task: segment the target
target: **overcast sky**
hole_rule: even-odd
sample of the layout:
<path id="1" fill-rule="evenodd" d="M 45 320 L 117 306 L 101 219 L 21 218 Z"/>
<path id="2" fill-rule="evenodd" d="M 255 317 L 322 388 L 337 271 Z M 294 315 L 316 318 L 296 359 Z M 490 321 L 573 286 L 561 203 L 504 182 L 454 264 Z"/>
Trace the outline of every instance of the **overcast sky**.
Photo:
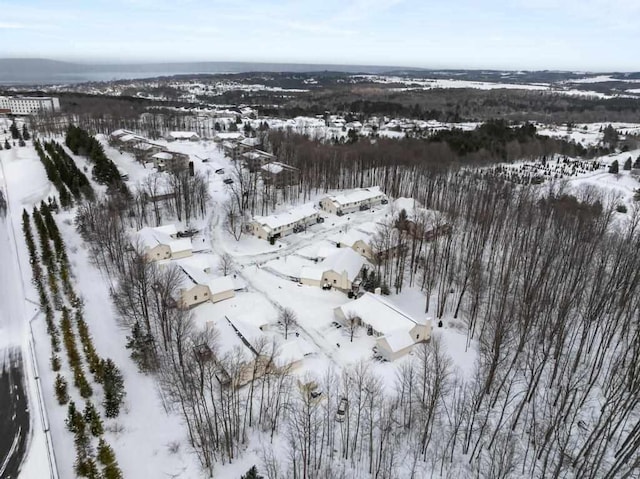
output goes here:
<path id="1" fill-rule="evenodd" d="M 640 0 L 205 0 L 15 0 L 8 2 L 0 0 L 0 57 L 27 57 L 96 62 L 217 61 L 280 62 L 409 66 L 433 68 L 563 69 L 601 71 L 610 70 L 640 71 Z"/>

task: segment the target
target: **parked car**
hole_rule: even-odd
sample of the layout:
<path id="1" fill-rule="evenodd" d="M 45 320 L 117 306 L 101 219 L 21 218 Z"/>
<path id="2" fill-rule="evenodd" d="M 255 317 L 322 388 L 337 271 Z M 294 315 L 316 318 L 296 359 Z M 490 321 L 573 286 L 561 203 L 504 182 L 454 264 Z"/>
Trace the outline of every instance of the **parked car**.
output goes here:
<path id="1" fill-rule="evenodd" d="M 363 205 L 360 205 L 359 210 L 361 211 L 365 211 L 369 209 L 369 205 L 365 204 L 361 204 Z"/>
<path id="2" fill-rule="evenodd" d="M 381 200 L 381 204 L 385 205 L 388 204 L 388 199 L 385 198 Z"/>
<path id="3" fill-rule="evenodd" d="M 223 181 L 223 183 L 228 185 L 229 184 L 233 184 L 234 182 L 235 181 L 231 178 L 225 178 Z"/>
<path id="4" fill-rule="evenodd" d="M 339 422 L 343 422 L 345 419 L 347 409 L 348 405 L 348 401 L 346 397 L 342 397 L 340 400 L 336 414 L 336 421 Z"/>

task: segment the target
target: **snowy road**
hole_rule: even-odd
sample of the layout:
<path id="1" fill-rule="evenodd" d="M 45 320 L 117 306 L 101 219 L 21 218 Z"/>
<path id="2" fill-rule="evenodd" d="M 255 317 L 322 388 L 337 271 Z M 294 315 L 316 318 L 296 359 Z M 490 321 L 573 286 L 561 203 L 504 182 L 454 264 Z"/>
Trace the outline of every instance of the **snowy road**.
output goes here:
<path id="1" fill-rule="evenodd" d="M 24 337 L 24 296 L 22 292 L 21 278 L 8 218 L 1 218 L 0 223 L 0 242 L 3 246 L 0 250 L 0 417 L 0 478 L 16 478 L 26 451 L 30 428 L 30 420 L 24 380 L 22 355 L 21 351 Z"/>
<path id="2" fill-rule="evenodd" d="M 16 478 L 25 459 L 30 433 L 31 422 L 22 351 L 25 343 L 26 319 L 25 314 L 24 291 L 13 227 L 11 221 L 11 211 L 4 167 L 4 163 L 0 159 L 0 189 L 3 193 L 6 210 L 0 218 L 0 278 L 0 432 L 0 478 Z"/>

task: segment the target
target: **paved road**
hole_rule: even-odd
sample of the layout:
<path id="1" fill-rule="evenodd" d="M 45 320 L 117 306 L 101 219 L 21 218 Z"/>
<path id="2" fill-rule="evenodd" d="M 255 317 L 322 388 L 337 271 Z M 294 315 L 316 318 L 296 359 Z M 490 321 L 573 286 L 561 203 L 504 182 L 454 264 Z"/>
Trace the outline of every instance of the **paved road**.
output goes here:
<path id="1" fill-rule="evenodd" d="M 0 432 L 0 477 L 4 479 L 14 479 L 18 477 L 19 471 L 26 452 L 29 434 L 30 421 L 28 407 L 28 400 L 25 393 L 22 356 L 19 348 L 9 348 L 0 353 Z"/>
<path id="2" fill-rule="evenodd" d="M 0 185 L 7 207 L 6 216 L 0 216 L 0 423 L 0 479 L 13 479 L 18 477 L 18 473 L 25 458 L 30 432 L 30 418 L 24 371 L 22 350 L 24 343 L 26 325 L 22 279 L 16 250 L 14 232 L 11 222 L 11 211 L 5 179 L 4 164 L 0 160 Z"/>

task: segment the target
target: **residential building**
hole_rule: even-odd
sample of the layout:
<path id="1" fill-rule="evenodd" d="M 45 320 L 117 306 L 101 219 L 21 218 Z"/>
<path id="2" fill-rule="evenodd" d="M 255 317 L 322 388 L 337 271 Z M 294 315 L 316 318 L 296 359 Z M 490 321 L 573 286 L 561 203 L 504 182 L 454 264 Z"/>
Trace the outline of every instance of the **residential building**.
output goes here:
<path id="1" fill-rule="evenodd" d="M 324 198 L 320 202 L 320 206 L 323 210 L 333 214 L 340 215 L 346 214 L 363 209 L 367 209 L 380 204 L 386 204 L 388 201 L 386 196 L 377 185 L 370 187 L 357 189 L 349 193 L 340 195 L 330 195 Z"/>
<path id="2" fill-rule="evenodd" d="M 175 225 L 167 225 L 153 228 L 146 227 L 137 232 L 137 236 L 144 250 L 146 256 L 149 261 L 155 261 L 184 258 L 193 255 L 193 250 L 190 238 L 178 238 Z"/>
<path id="3" fill-rule="evenodd" d="M 235 297 L 235 285 L 232 278 L 227 276 L 221 277 L 211 277 L 206 271 L 191 264 L 186 260 L 179 263 L 182 270 L 189 280 L 191 284 L 186 284 L 182 291 L 182 302 L 187 307 L 195 306 L 209 300 L 214 303 Z"/>
<path id="4" fill-rule="evenodd" d="M 151 156 L 151 160 L 156 168 L 160 171 L 162 171 L 170 165 L 176 165 L 181 164 L 182 166 L 186 166 L 189 160 L 189 155 L 181 153 L 166 151 L 161 151 Z"/>
<path id="5" fill-rule="evenodd" d="M 239 132 L 217 132 L 213 138 L 214 142 L 220 143 L 225 141 L 229 141 L 240 142 L 245 138 L 243 133 Z"/>
<path id="6" fill-rule="evenodd" d="M 250 233 L 261 239 L 269 240 L 281 238 L 290 234 L 302 231 L 311 225 L 318 223 L 320 216 L 313 203 L 308 203 L 294 208 L 288 212 L 266 216 L 255 216 L 249 226 Z"/>
<path id="7" fill-rule="evenodd" d="M 339 237 L 337 242 L 337 246 L 343 248 L 350 248 L 363 256 L 368 260 L 373 260 L 374 254 L 371 244 L 372 242 L 372 235 L 363 231 L 357 229 L 353 229 Z"/>
<path id="8" fill-rule="evenodd" d="M 360 326 L 366 328 L 368 334 L 376 337 L 376 352 L 383 358 L 389 361 L 398 359 L 411 352 L 415 344 L 429 340 L 431 336 L 431 320 L 427 319 L 420 321 L 415 319 L 391 302 L 380 295 L 366 292 L 360 298 L 334 309 L 334 317 L 341 323 L 347 325 L 353 320 Z"/>
<path id="9" fill-rule="evenodd" d="M 194 132 L 186 131 L 171 131 L 165 137 L 167 141 L 197 141 L 201 139 L 198 134 Z"/>
<path id="10" fill-rule="evenodd" d="M 284 187 L 298 184 L 300 171 L 299 169 L 283 163 L 276 162 L 265 163 L 261 168 L 262 177 L 265 183 L 273 186 L 277 188 L 282 188 Z"/>
<path id="11" fill-rule="evenodd" d="M 60 105 L 58 97 L 44 97 L 0 96 L 0 110 L 9 110 L 10 113 L 16 115 L 30 115 L 38 113 L 42 111 L 56 111 L 60 110 Z"/>
<path id="12" fill-rule="evenodd" d="M 362 269 L 366 267 L 368 263 L 362 256 L 351 249 L 339 249 L 332 253 L 321 262 L 314 265 L 301 268 L 300 275 L 300 282 L 305 285 L 322 287 L 326 289 L 331 288 L 335 288 L 346 292 L 352 291 L 354 284 L 361 274 Z"/>
<path id="13" fill-rule="evenodd" d="M 254 172 L 259 170 L 263 166 L 268 163 L 276 161 L 275 155 L 269 153 L 261 150 L 256 149 L 241 154 L 240 156 L 246 164 L 250 171 Z"/>

